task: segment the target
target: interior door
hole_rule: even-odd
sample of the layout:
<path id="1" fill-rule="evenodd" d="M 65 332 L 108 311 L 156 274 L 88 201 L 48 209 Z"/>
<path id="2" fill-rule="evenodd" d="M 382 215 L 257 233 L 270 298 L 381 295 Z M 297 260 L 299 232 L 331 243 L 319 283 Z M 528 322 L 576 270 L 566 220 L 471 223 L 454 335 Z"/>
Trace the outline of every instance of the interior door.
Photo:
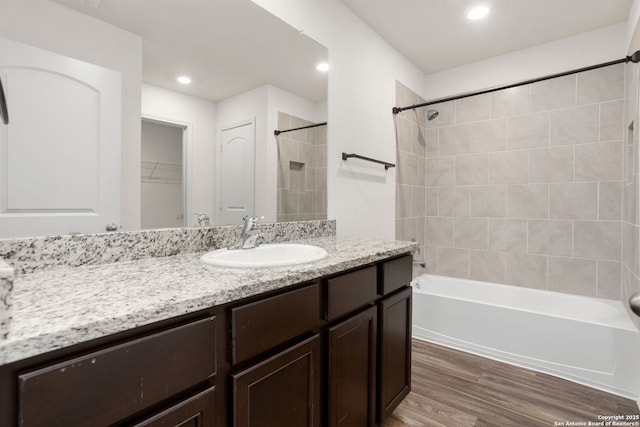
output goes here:
<path id="1" fill-rule="evenodd" d="M 255 121 L 251 120 L 237 125 L 221 129 L 220 166 L 220 224 L 241 224 L 244 215 L 254 215 L 254 170 L 255 162 L 254 158 L 255 140 Z"/>
<path id="2" fill-rule="evenodd" d="M 38 235 L 105 231 L 107 224 L 120 224 L 121 73 L 54 53 L 9 40 L 0 38 L 0 77 L 3 81 L 10 120 L 8 126 L 0 122 L 0 237 L 14 237 Z"/>

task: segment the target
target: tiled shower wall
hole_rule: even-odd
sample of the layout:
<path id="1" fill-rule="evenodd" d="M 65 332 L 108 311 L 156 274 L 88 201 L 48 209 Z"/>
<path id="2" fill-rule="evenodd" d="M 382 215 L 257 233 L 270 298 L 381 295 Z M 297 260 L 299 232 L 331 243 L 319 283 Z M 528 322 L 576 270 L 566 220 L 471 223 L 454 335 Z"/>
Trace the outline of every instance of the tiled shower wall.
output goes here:
<path id="1" fill-rule="evenodd" d="M 426 120 L 424 109 L 403 111 L 397 116 L 398 146 L 397 238 L 417 238 L 424 250 L 415 258 L 427 260 L 427 272 L 443 275 L 613 299 L 621 299 L 623 188 L 623 115 L 625 88 L 625 65 L 613 66 L 431 106 L 441 113 L 432 121 Z M 398 104 L 402 106 L 422 101 L 399 83 L 397 92 Z"/>
<path id="2" fill-rule="evenodd" d="M 326 125 L 306 129 L 283 133 L 276 137 L 278 146 L 277 205 L 277 222 L 327 219 L 327 177 L 326 158 L 327 138 Z M 307 126 L 313 123 L 286 113 L 278 112 L 278 129 L 283 130 Z"/>
<path id="3" fill-rule="evenodd" d="M 623 227 L 622 232 L 623 236 L 622 259 L 622 302 L 624 306 L 628 307 L 627 301 L 632 294 L 640 291 L 640 170 L 639 166 L 640 158 L 638 127 L 640 116 L 639 110 L 638 85 L 640 74 L 638 65 L 630 63 L 626 66 L 624 133 L 623 202 Z M 640 318 L 630 314 L 632 319 L 636 320 L 636 324 L 640 329 Z"/>

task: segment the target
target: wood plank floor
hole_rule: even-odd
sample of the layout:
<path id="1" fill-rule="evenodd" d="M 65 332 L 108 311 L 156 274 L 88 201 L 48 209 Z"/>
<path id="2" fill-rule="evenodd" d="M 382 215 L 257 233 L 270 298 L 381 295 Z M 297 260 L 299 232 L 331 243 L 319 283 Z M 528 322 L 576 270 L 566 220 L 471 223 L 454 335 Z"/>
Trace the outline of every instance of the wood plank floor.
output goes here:
<path id="1" fill-rule="evenodd" d="M 499 426 L 510 426 L 527 427 L 572 425 L 567 422 L 599 422 L 598 415 L 640 415 L 638 407 L 634 401 L 551 376 L 418 340 L 413 340 L 412 391 L 385 423 L 383 427 L 412 426 L 478 427 Z"/>

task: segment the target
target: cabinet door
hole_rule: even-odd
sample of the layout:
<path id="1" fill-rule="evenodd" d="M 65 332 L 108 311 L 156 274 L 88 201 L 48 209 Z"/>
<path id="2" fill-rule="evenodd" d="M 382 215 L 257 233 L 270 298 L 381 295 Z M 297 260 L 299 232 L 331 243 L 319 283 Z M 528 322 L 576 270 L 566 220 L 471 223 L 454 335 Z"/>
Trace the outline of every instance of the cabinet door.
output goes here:
<path id="1" fill-rule="evenodd" d="M 135 427 L 215 427 L 215 388 L 212 387 L 167 409 L 139 423 L 135 423 Z"/>
<path id="2" fill-rule="evenodd" d="M 329 426 L 371 426 L 375 424 L 376 346 L 376 326 L 377 318 L 376 307 L 371 307 L 365 311 L 329 329 L 329 399 Z"/>
<path id="3" fill-rule="evenodd" d="M 379 378 L 379 419 L 380 425 L 410 391 L 411 381 L 411 301 L 412 289 L 409 287 L 404 290 L 380 302 L 379 306 L 380 312 L 380 363 Z"/>
<path id="4" fill-rule="evenodd" d="M 308 339 L 244 370 L 233 375 L 233 407 L 234 427 L 254 426 L 295 427 L 320 426 L 320 337 L 316 335 Z"/>

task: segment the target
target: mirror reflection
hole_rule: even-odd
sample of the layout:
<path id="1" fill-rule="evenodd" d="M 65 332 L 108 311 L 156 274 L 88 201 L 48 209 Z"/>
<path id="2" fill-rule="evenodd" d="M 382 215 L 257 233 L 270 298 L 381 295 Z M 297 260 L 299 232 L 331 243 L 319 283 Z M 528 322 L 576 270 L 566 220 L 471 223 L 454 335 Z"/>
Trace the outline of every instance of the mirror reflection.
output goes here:
<path id="1" fill-rule="evenodd" d="M 304 135 L 274 136 L 274 130 L 286 128 L 292 122 L 316 123 L 326 121 L 327 74 L 316 70 L 317 63 L 327 61 L 326 49 L 248 0 L 170 1 L 88 0 L 4 0 L 0 18 L 0 74 L 12 122 L 0 128 L 0 237 L 7 237 L 115 230 L 237 223 L 246 212 L 265 217 L 265 221 L 326 218 L 326 153 L 326 126 L 317 136 L 305 131 Z M 304 182 L 294 179 L 294 189 L 286 188 L 280 163 L 288 163 L 289 176 L 304 174 Z M 191 84 L 178 83 L 177 77 L 190 77 Z"/>

